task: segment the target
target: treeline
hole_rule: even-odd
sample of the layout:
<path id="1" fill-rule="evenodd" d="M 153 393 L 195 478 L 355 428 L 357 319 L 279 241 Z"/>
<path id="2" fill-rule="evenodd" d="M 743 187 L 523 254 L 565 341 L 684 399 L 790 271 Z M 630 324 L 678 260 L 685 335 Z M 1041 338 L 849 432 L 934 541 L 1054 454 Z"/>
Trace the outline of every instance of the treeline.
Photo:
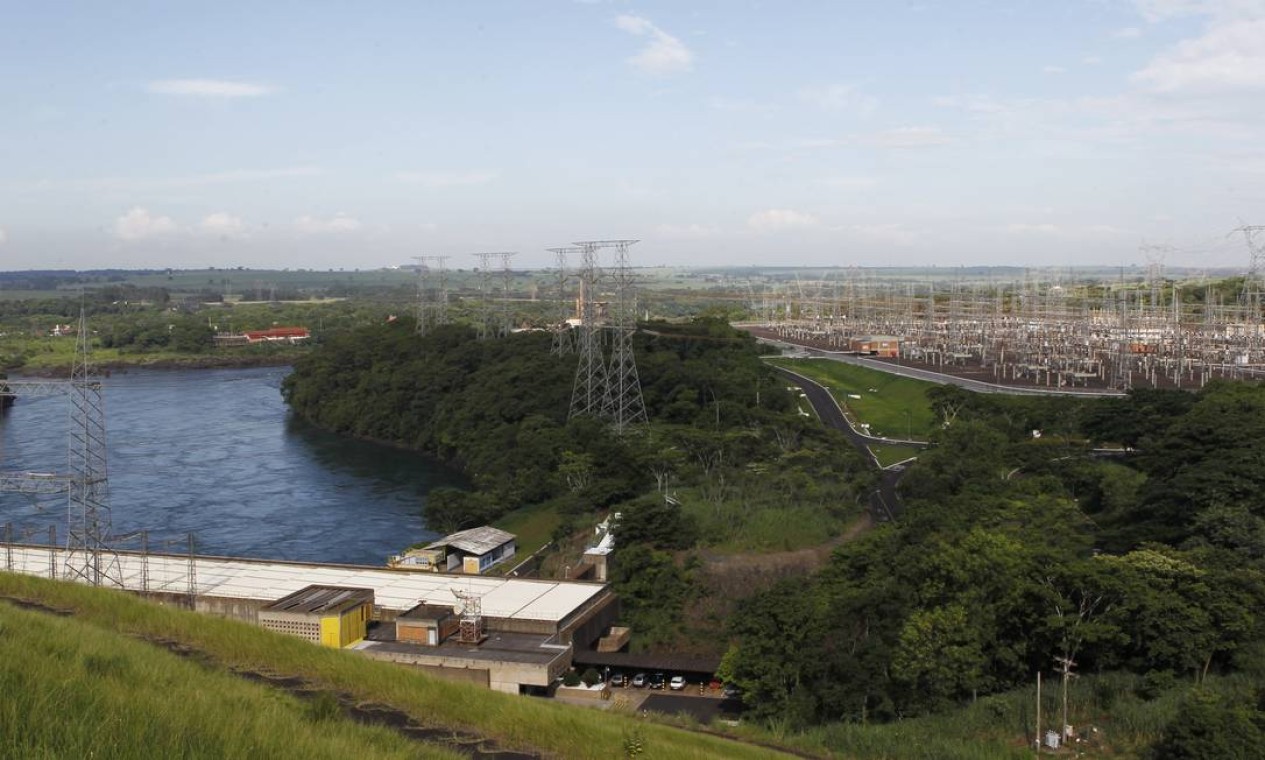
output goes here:
<path id="1" fill-rule="evenodd" d="M 634 343 L 649 425 L 619 437 L 604 423 L 588 417 L 567 420 L 577 358 L 551 355 L 549 333 L 527 332 L 478 341 L 473 328 L 447 325 L 419 337 L 410 318 L 336 335 L 298 362 L 282 389 L 293 412 L 334 432 L 397 443 L 460 466 L 472 483 L 471 490 L 437 489 L 428 495 L 425 518 L 430 529 L 444 532 L 489 522 L 515 508 L 547 501 L 563 518 L 555 537 L 562 543 L 606 507 L 621 513 L 612 582 L 621 596 L 625 619 L 636 627 L 641 647 L 673 641 L 681 634 L 684 605 L 711 602 L 690 550 L 744 536 L 750 546 L 781 549 L 786 537 L 803 533 L 820 544 L 852 513 L 871 478 L 861 457 L 841 438 L 799 412 L 795 396 L 761 359 L 755 339 L 712 317 L 685 323 L 648 322 L 635 334 Z M 720 618 L 708 620 L 708 646 L 716 647 Z"/>
<path id="2" fill-rule="evenodd" d="M 1201 681 L 1209 673 L 1265 673 L 1265 452 L 1265 386 L 1224 383 L 1193 393 L 1143 390 L 1117 400 L 985 396 L 945 387 L 929 392 L 944 425 L 936 446 L 921 457 L 902 485 L 908 509 L 899 521 L 838 549 L 827 568 L 810 582 L 787 583 L 746 603 L 730 624 L 734 643 L 724 664 L 729 676 L 744 687 L 755 714 L 796 724 L 892 719 L 942 710 L 969 699 L 1031 682 L 1037 672 L 1054 673 L 1057 660 L 1071 659 L 1077 672 L 1128 671 L 1155 679 Z M 1129 448 L 1119 457 L 1092 452 L 1099 443 Z"/>
<path id="3" fill-rule="evenodd" d="M 646 408 L 653 425 L 637 434 L 616 437 L 607 425 L 586 417 L 568 421 L 576 357 L 551 355 L 548 332 L 524 332 L 497 339 L 478 340 L 472 327 L 445 325 L 418 337 L 409 318 L 332 336 L 319 350 L 298 361 L 282 388 L 287 402 L 298 415 L 334 432 L 391 442 L 434 455 L 463 469 L 479 492 L 470 505 L 479 514 L 457 519 L 432 512 L 429 518 L 445 527 L 490 519 L 513 508 L 571 494 L 597 508 L 641 495 L 690 469 L 691 458 L 710 468 L 751 461 L 788 425 L 802 437 L 805 425 L 797 421 L 790 396 L 760 359 L 753 340 L 716 319 L 681 325 L 654 322 L 636 336 L 635 347 Z M 439 500 L 461 501 L 450 493 Z"/>

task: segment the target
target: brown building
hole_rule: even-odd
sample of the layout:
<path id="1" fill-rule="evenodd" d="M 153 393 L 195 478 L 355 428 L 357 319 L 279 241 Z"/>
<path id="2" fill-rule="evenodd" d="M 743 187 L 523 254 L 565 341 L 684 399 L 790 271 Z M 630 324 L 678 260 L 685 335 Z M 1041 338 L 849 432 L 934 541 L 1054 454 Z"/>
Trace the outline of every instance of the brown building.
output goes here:
<path id="1" fill-rule="evenodd" d="M 395 619 L 396 641 L 432 646 L 438 646 L 458 631 L 460 622 L 452 607 L 421 603 L 401 614 Z"/>
<path id="2" fill-rule="evenodd" d="M 899 358 L 900 352 L 901 338 L 896 336 L 880 335 L 868 335 L 851 337 L 849 350 L 865 355 L 875 356 L 883 358 Z"/>

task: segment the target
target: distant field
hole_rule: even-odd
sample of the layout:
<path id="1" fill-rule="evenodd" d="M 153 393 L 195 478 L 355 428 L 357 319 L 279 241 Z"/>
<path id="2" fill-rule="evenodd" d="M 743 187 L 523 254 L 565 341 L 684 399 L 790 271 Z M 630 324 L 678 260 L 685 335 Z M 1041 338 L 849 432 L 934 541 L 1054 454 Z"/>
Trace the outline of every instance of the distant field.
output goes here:
<path id="1" fill-rule="evenodd" d="M 911 435 L 916 440 L 925 440 L 935 429 L 935 419 L 924 392 L 935 384 L 827 359 L 773 359 L 771 363 L 800 373 L 820 383 L 831 390 L 837 400 L 851 411 L 857 420 L 869 424 L 871 435 L 904 438 Z"/>

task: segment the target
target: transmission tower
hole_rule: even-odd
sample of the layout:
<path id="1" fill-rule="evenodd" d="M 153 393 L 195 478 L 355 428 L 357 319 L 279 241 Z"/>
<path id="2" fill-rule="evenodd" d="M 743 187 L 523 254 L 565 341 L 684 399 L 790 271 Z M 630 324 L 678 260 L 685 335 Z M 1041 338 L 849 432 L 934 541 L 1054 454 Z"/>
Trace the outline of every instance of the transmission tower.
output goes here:
<path id="1" fill-rule="evenodd" d="M 511 261 L 517 252 L 503 252 L 496 254 L 500 257 L 501 263 L 502 287 L 502 315 L 500 329 L 500 335 L 509 335 L 513 329 L 513 314 L 510 293 L 512 276 Z"/>
<path id="2" fill-rule="evenodd" d="M 434 327 L 447 322 L 448 295 L 445 264 L 449 256 L 421 256 L 413 257 L 419 264 L 419 275 L 416 330 L 419 335 L 424 334 Z"/>
<path id="3" fill-rule="evenodd" d="M 606 367 L 603 357 L 600 327 L 596 300 L 599 271 L 597 260 L 598 245 L 594 243 L 580 243 L 581 265 L 578 273 L 579 283 L 579 319 L 577 352 L 579 356 L 573 387 L 569 418 L 587 415 L 600 416 L 606 386 Z"/>
<path id="4" fill-rule="evenodd" d="M 628 247 L 639 241 L 633 240 L 606 241 L 614 250 L 614 262 L 612 275 L 615 292 L 615 301 L 611 320 L 612 348 L 602 415 L 613 423 L 617 433 L 622 434 L 628 427 L 648 422 L 634 357 L 632 341 L 636 328 L 637 307 L 634 275 L 629 264 Z"/>
<path id="5" fill-rule="evenodd" d="M 1248 248 L 1249 256 L 1249 265 L 1245 276 L 1240 298 L 1244 311 L 1245 328 L 1249 331 L 1249 353 L 1245 360 L 1249 364 L 1260 360 L 1257 355 L 1261 340 L 1262 304 L 1265 297 L 1265 245 L 1261 241 L 1265 226 L 1257 225 L 1243 225 L 1231 232 L 1243 234 Z"/>
<path id="6" fill-rule="evenodd" d="M 490 266 L 491 259 L 499 254 L 490 252 L 483 252 L 472 254 L 479 259 L 479 279 L 480 299 L 478 333 L 480 340 L 488 337 L 491 318 L 491 288 L 492 274 Z"/>
<path id="7" fill-rule="evenodd" d="M 557 271 L 557 309 L 556 322 L 553 329 L 553 337 L 550 354 L 563 355 L 571 353 L 574 347 L 571 338 L 571 332 L 568 320 L 575 311 L 575 305 L 568 297 L 568 258 L 570 254 L 583 252 L 581 247 L 559 247 L 546 249 L 555 254 Z"/>
<path id="8" fill-rule="evenodd" d="M 81 307 L 73 369 L 69 381 L 6 381 L 4 394 L 30 396 L 67 395 L 70 407 L 70 426 L 68 446 L 68 472 L 60 475 L 22 473 L 0 475 L 0 491 L 18 492 L 30 495 L 67 493 L 67 540 L 62 577 L 82 580 L 92 585 L 111 583 L 122 586 L 122 578 L 119 559 L 109 544 L 111 514 L 108 500 L 105 410 L 102 384 L 94 372 L 90 360 L 90 339 L 85 310 Z"/>

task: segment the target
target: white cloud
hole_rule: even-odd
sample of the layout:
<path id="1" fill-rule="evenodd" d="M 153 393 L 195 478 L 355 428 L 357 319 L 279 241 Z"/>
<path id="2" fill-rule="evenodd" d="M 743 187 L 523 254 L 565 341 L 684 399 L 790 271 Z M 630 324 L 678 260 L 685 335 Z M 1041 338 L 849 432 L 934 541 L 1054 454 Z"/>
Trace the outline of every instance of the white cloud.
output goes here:
<path id="1" fill-rule="evenodd" d="M 241 236 L 245 231 L 245 225 L 241 219 L 223 212 L 217 212 L 207 216 L 199 223 L 199 230 L 207 234 L 228 238 Z"/>
<path id="2" fill-rule="evenodd" d="M 494 180 L 500 175 L 496 171 L 468 171 L 466 172 L 400 172 L 396 173 L 396 179 L 402 182 L 420 184 L 427 187 L 437 188 L 482 185 Z"/>
<path id="3" fill-rule="evenodd" d="M 1042 68 L 1042 72 L 1046 74 L 1062 74 L 1066 72 L 1066 69 L 1064 67 L 1053 65 L 1047 65 Z"/>
<path id="4" fill-rule="evenodd" d="M 815 227 L 819 225 L 819 221 L 814 215 L 789 209 L 769 209 L 752 214 L 747 220 L 747 226 L 756 232 L 765 233 L 791 229 L 799 229 Z"/>
<path id="5" fill-rule="evenodd" d="M 938 127 L 926 126 L 911 126 L 892 129 L 866 136 L 863 141 L 876 147 L 902 149 L 938 146 L 952 143 L 952 138 L 942 132 Z"/>
<path id="6" fill-rule="evenodd" d="M 1169 95 L 1193 95 L 1200 96 L 1239 92 L 1265 90 L 1265 48 L 1260 44 L 1265 32 L 1265 18 L 1233 18 L 1213 22 L 1200 37 L 1184 40 L 1155 58 L 1144 68 L 1132 75 L 1131 80 L 1152 92 Z"/>
<path id="7" fill-rule="evenodd" d="M 324 219 L 306 215 L 295 218 L 294 227 L 298 232 L 305 234 L 338 234 L 354 232 L 362 228 L 362 223 L 357 219 L 340 212 L 329 218 Z"/>
<path id="8" fill-rule="evenodd" d="M 176 232 L 178 228 L 175 222 L 169 217 L 151 214 L 148 210 L 141 207 L 135 207 L 115 220 L 114 233 L 120 239 L 127 241 L 136 241 L 163 236 Z"/>
<path id="9" fill-rule="evenodd" d="M 149 82 L 146 89 L 151 93 L 164 95 L 225 98 L 257 97 L 275 93 L 276 89 L 270 86 L 253 83 L 206 79 L 172 79 Z"/>
<path id="10" fill-rule="evenodd" d="M 799 89 L 796 94 L 799 99 L 827 111 L 850 111 L 868 117 L 877 109 L 878 103 L 877 99 L 861 91 L 857 86 L 850 84 L 833 84 L 824 86 L 812 86 Z"/>
<path id="11" fill-rule="evenodd" d="M 1111 36 L 1118 39 L 1135 39 L 1141 37 L 1142 33 L 1141 29 L 1137 27 L 1126 27 L 1114 31 Z"/>
<path id="12" fill-rule="evenodd" d="M 647 44 L 638 54 L 627 59 L 628 63 L 643 72 L 655 76 L 661 76 L 690 71 L 693 66 L 693 53 L 677 38 L 667 33 L 643 17 L 627 14 L 617 16 L 615 23 L 622 30 L 638 37 L 648 37 Z"/>

